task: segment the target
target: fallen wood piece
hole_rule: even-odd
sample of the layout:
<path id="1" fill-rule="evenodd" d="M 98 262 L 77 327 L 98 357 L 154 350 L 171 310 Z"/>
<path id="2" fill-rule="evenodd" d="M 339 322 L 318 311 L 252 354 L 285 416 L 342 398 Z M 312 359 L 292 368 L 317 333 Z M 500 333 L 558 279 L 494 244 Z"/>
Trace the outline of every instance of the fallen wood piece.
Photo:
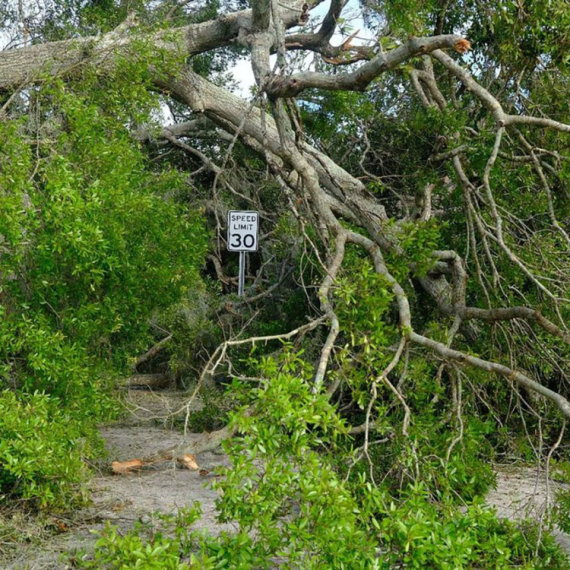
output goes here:
<path id="1" fill-rule="evenodd" d="M 198 464 L 195 456 L 191 454 L 184 454 L 183 456 L 177 459 L 177 463 L 180 467 L 191 470 L 199 470 L 200 468 Z"/>
<path id="2" fill-rule="evenodd" d="M 225 426 L 224 428 L 210 433 L 203 433 L 196 437 L 192 443 L 187 442 L 183 442 L 179 445 L 164 449 L 139 459 L 133 460 L 133 462 L 138 462 L 138 466 L 131 469 L 132 470 L 141 469 L 146 466 L 175 459 L 177 463 L 187 469 L 200 470 L 196 460 L 196 455 L 203 452 L 213 450 L 217 448 L 226 440 L 232 437 L 238 429 L 234 426 Z M 120 474 L 124 474 L 129 472 L 129 470 L 115 471 L 115 464 L 123 464 L 131 462 L 113 462 L 113 472 Z M 254 411 L 250 408 L 244 411 L 244 414 L 249 415 Z"/>
<path id="3" fill-rule="evenodd" d="M 111 467 L 114 474 L 121 475 L 130 474 L 143 469 L 143 468 L 152 466 L 158 463 L 175 459 L 173 454 L 164 453 L 159 456 L 154 456 L 145 460 L 137 459 L 125 461 L 114 461 Z M 196 471 L 200 469 L 195 456 L 192 454 L 187 453 L 179 457 L 176 457 L 176 465 L 180 468 Z"/>
<path id="4" fill-rule="evenodd" d="M 144 354 L 139 357 L 133 366 L 133 371 L 136 372 L 138 367 L 143 364 L 155 357 L 168 343 L 172 338 L 172 333 L 170 335 L 164 338 L 152 347 Z"/>
<path id="5" fill-rule="evenodd" d="M 144 463 L 139 459 L 133 459 L 135 460 L 123 461 L 114 461 L 111 466 L 114 474 L 127 474 L 132 473 L 139 470 L 143 468 Z"/>

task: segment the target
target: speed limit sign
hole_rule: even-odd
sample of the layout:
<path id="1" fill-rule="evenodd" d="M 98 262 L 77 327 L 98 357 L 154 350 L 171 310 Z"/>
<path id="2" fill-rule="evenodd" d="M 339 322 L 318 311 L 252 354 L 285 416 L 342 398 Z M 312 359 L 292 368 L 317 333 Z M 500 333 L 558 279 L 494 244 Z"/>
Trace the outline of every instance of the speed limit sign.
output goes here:
<path id="1" fill-rule="evenodd" d="M 236 252 L 255 252 L 258 248 L 258 239 L 259 213 L 254 211 L 228 211 L 228 250 Z"/>

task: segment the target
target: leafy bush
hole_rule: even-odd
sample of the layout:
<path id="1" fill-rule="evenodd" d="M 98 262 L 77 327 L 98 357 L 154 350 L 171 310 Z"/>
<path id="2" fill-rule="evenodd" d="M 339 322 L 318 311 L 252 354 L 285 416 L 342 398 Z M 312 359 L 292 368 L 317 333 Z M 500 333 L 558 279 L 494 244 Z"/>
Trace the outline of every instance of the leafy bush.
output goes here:
<path id="1" fill-rule="evenodd" d="M 222 392 L 223 388 L 213 387 L 208 387 L 201 390 L 201 400 L 203 404 L 203 408 L 199 410 L 193 411 L 188 420 L 188 429 L 192 432 L 198 433 L 207 432 L 211 432 L 222 428 L 227 422 L 228 413 L 232 403 L 230 398 Z"/>
<path id="2" fill-rule="evenodd" d="M 499 520 L 494 512 L 481 501 L 476 501 L 466 507 L 464 511 L 460 511 L 457 506 L 447 502 L 441 503 L 434 502 L 422 484 L 409 488 L 404 500 L 399 504 L 392 503 L 386 511 L 380 525 L 380 538 L 387 547 L 386 558 L 387 567 L 424 568 L 442 569 L 447 568 L 561 568 L 568 564 L 567 556 L 546 532 L 540 539 L 536 525 L 524 522 L 520 528 L 507 520 Z"/>
<path id="3" fill-rule="evenodd" d="M 458 479 L 447 486 L 443 485 L 443 476 L 438 478 L 442 490 L 434 492 L 433 481 L 404 483 L 395 494 L 388 476 L 376 486 L 369 475 L 372 464 L 351 477 L 350 472 L 361 449 L 352 454 L 346 444 L 346 428 L 325 394 L 314 394 L 311 385 L 312 371 L 300 354 L 287 351 L 280 361 L 265 359 L 261 367 L 267 382 L 251 392 L 249 413 L 233 417 L 244 437 L 226 445 L 233 465 L 223 471 L 225 478 L 216 485 L 223 493 L 218 505 L 221 521 L 235 521 L 242 536 L 252 536 L 249 548 L 253 562 L 261 567 L 272 557 L 281 556 L 292 568 L 453 568 L 466 567 L 504 568 L 516 565 L 531 568 L 560 568 L 567 562 L 565 555 L 549 536 L 539 544 L 539 561 L 534 557 L 539 535 L 532 527 L 522 530 L 505 521 L 500 521 L 492 511 L 476 500 L 463 511 L 457 503 L 453 486 L 471 485 L 473 495 L 479 483 L 484 491 L 490 483 L 488 469 L 470 481 L 464 469 L 458 470 L 458 461 L 451 460 L 445 473 Z M 349 465 L 349 473 L 343 477 L 336 466 Z M 467 449 L 472 464 L 476 466 L 475 451 Z"/>
<path id="4" fill-rule="evenodd" d="M 126 83 L 137 92 L 144 90 L 144 64 L 132 69 L 126 62 L 122 77 L 104 94 L 91 88 L 93 70 L 85 71 L 87 77 L 69 87 L 56 80 L 34 90 L 28 115 L 0 123 L 0 348 L 0 387 L 16 390 L 18 397 L 4 393 L 3 402 L 13 402 L 16 410 L 0 420 L 4 432 L 0 492 L 39 500 L 41 505 L 59 505 L 86 471 L 79 464 L 84 450 L 77 440 L 81 434 L 93 442 L 91 426 L 100 418 L 109 418 L 114 407 L 109 397 L 116 376 L 125 372 L 130 359 L 147 347 L 151 338 L 148 322 L 152 314 L 178 302 L 189 289 L 202 287 L 199 272 L 208 242 L 200 211 L 164 197 L 185 185 L 183 177 L 174 170 L 153 171 L 129 130 L 133 120 L 149 119 L 156 97 L 147 95 L 145 112 L 129 113 L 136 105 L 121 92 Z M 29 144 L 31 136 L 41 139 L 37 146 Z M 72 440 L 78 448 L 70 449 Z"/>
<path id="5" fill-rule="evenodd" d="M 58 409 L 59 400 L 37 393 L 27 396 L 18 396 L 10 391 L 5 391 L 0 394 L 0 489 L 4 492 L 31 500 L 43 507 L 48 506 L 63 508 L 82 499 L 80 484 L 86 476 L 85 457 L 93 452 L 86 434 L 85 426 L 68 413 Z"/>
<path id="6" fill-rule="evenodd" d="M 153 514 L 147 522 L 137 521 L 133 530 L 122 534 L 117 527 L 109 525 L 100 533 L 93 555 L 82 552 L 71 557 L 72 567 L 88 570 L 123 570 L 127 568 L 140 568 L 146 570 L 213 570 L 224 569 L 247 570 L 252 568 L 252 562 L 249 536 L 221 533 L 219 537 L 212 537 L 203 532 L 191 529 L 193 525 L 200 516 L 200 508 L 198 504 L 192 508 L 182 509 L 175 515 Z"/>

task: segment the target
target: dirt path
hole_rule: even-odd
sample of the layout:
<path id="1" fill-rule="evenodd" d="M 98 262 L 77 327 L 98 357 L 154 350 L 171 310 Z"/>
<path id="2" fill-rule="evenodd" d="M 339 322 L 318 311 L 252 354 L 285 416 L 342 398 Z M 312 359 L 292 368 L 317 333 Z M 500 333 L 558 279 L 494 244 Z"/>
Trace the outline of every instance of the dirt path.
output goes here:
<path id="1" fill-rule="evenodd" d="M 202 472 L 177 468 L 173 462 L 167 461 L 135 474 L 123 476 L 116 476 L 105 474 L 95 478 L 92 483 L 94 505 L 100 517 L 118 524 L 127 521 L 134 521 L 154 511 L 171 514 L 181 507 L 191 506 L 197 501 L 201 503 L 203 515 L 197 526 L 217 534 L 222 527 L 215 522 L 215 500 L 217 495 L 211 488 L 210 483 L 216 476 L 212 471 L 215 467 L 227 464 L 227 458 L 223 455 L 207 452 L 203 452 L 198 459 Z M 156 452 L 163 448 L 177 445 L 182 438 L 178 433 L 155 427 L 112 427 L 101 430 L 109 451 L 109 457 L 120 461 L 131 459 Z"/>
<path id="2" fill-rule="evenodd" d="M 182 421 L 169 415 L 185 406 L 187 396 L 180 393 L 154 393 L 133 391 L 129 395 L 129 404 L 133 414 L 119 423 L 101 429 L 110 458 L 90 483 L 93 505 L 76 516 L 68 531 L 48 538 L 43 542 L 31 541 L 29 545 L 22 544 L 15 555 L 12 551 L 10 558 L 0 558 L 0 568 L 7 570 L 63 570 L 72 568 L 65 560 L 70 553 L 81 550 L 92 551 L 96 538 L 93 533 L 102 530 L 108 522 L 119 527 L 123 531 L 131 529 L 137 521 L 149 519 L 153 512 L 171 513 L 182 507 L 191 506 L 196 502 L 201 502 L 203 515 L 196 527 L 215 534 L 223 530 L 232 530 L 231 526 L 218 524 L 215 518 L 216 493 L 210 484 L 216 476 L 212 471 L 215 467 L 228 464 L 224 454 L 205 452 L 197 456 L 201 471 L 193 471 L 177 468 L 173 462 L 164 462 L 138 473 L 125 476 L 113 476 L 107 466 L 114 460 L 123 461 L 143 456 L 180 443 L 181 432 L 172 430 L 172 425 Z M 546 485 L 545 477 L 530 468 L 498 468 L 497 488 L 488 494 L 488 503 L 497 509 L 498 515 L 513 520 L 532 518 L 538 520 L 545 515 L 545 509 L 553 503 L 554 494 L 561 485 L 553 482 Z M 570 536 L 556 531 L 557 540 L 570 552 Z M 201 409 L 197 403 L 193 409 Z"/>

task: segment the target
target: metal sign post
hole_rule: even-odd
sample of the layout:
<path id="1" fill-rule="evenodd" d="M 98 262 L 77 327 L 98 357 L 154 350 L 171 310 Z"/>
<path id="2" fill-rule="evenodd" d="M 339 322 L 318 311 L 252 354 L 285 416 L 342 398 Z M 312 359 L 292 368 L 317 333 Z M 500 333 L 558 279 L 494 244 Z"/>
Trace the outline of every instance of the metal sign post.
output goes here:
<path id="1" fill-rule="evenodd" d="M 245 278 L 245 252 L 240 250 L 239 255 L 239 269 L 238 292 L 238 296 L 242 297 L 244 296 Z"/>
<path id="2" fill-rule="evenodd" d="M 244 296 L 245 278 L 245 252 L 257 252 L 258 246 L 259 213 L 254 211 L 228 211 L 228 232 L 227 239 L 228 251 L 240 252 L 239 263 L 239 269 L 238 296 Z"/>

